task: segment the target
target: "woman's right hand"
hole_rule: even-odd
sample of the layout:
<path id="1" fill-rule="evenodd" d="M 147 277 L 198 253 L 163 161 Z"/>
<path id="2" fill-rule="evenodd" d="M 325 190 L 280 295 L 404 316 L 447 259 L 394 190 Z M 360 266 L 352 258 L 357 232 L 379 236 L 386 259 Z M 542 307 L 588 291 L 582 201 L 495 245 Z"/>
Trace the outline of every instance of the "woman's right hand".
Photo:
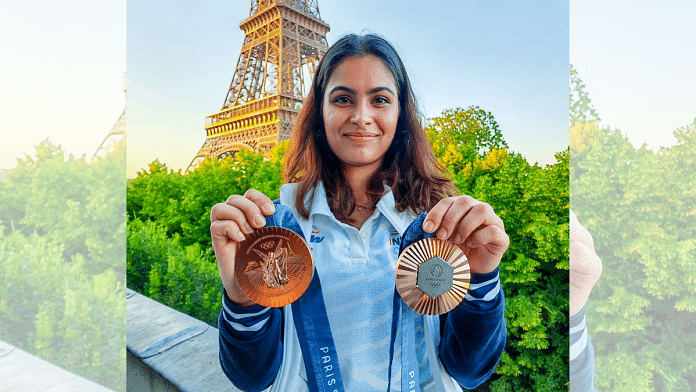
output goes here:
<path id="1" fill-rule="evenodd" d="M 574 212 L 570 209 L 570 234 L 569 239 L 570 261 L 570 269 L 569 273 L 570 287 L 569 311 L 571 316 L 575 315 L 584 307 L 593 288 L 599 279 L 603 269 L 601 260 L 595 251 L 593 239 L 589 232 L 580 224 Z"/>
<path id="2" fill-rule="evenodd" d="M 275 212 L 274 204 L 268 197 L 256 190 L 250 189 L 243 195 L 233 195 L 228 198 L 225 203 L 218 203 L 212 207 L 210 217 L 211 223 L 210 230 L 212 241 L 212 245 L 216 258 L 220 275 L 229 299 L 236 304 L 243 306 L 250 306 L 255 304 L 242 292 L 234 275 L 234 264 L 238 243 L 245 239 L 245 235 L 265 226 L 266 222 L 264 215 L 269 216 Z"/>

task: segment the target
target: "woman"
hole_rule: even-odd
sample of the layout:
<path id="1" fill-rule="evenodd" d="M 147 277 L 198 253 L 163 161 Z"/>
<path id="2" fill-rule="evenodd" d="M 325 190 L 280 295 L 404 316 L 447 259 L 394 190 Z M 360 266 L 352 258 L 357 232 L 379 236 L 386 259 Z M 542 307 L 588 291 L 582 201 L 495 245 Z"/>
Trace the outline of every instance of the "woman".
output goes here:
<path id="1" fill-rule="evenodd" d="M 310 92 L 297 119 L 284 170 L 285 185 L 281 188 L 280 204 L 290 207 L 312 248 L 338 361 L 323 375 L 350 390 L 385 391 L 401 383 L 401 390 L 461 390 L 457 383 L 472 389 L 490 377 L 505 346 L 504 296 L 498 279 L 498 265 L 509 244 L 503 223 L 490 206 L 467 196 L 454 196 L 456 191 L 435 159 L 418 119 L 415 101 L 405 68 L 393 47 L 378 35 L 347 35 L 334 44 L 319 63 Z M 335 389 L 313 379 L 312 358 L 302 359 L 299 347 L 305 344 L 292 328 L 298 317 L 311 318 L 285 309 L 269 309 L 253 304 L 241 291 L 234 276 L 234 260 L 237 243 L 267 222 L 265 217 L 275 213 L 274 203 L 258 191 L 248 190 L 244 196 L 234 195 L 213 207 L 211 214 L 211 235 L 224 289 L 220 326 L 221 364 L 226 374 L 240 389 L 289 391 Z M 472 273 L 472 285 L 466 299 L 454 310 L 442 316 L 415 316 L 408 322 L 408 312 L 399 314 L 400 300 L 394 300 L 394 271 L 401 238 L 418 213 L 429 212 L 416 229 L 456 243 L 468 257 Z M 416 371 L 406 371 L 416 361 Z M 333 371 L 340 368 L 338 382 Z"/>

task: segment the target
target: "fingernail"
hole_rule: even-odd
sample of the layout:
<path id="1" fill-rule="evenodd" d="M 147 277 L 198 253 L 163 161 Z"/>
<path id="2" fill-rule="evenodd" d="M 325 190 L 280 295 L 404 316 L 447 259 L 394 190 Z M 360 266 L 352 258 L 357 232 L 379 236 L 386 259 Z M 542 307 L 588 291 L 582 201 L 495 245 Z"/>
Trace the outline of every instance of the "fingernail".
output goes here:
<path id="1" fill-rule="evenodd" d="M 245 236 L 240 232 L 238 232 L 237 235 L 237 239 L 240 243 L 241 242 L 245 240 Z"/>
<path id="2" fill-rule="evenodd" d="M 253 219 L 254 223 L 254 225 L 258 227 L 262 227 L 265 225 L 266 221 L 261 215 L 255 215 Z"/>
<path id="3" fill-rule="evenodd" d="M 263 213 L 266 215 L 271 215 L 275 212 L 275 208 L 273 203 L 265 203 L 263 206 Z"/>
<path id="4" fill-rule="evenodd" d="M 443 240 L 447 239 L 447 231 L 444 229 L 442 228 L 437 231 L 436 235 L 439 239 Z"/>
<path id="5" fill-rule="evenodd" d="M 454 238 L 454 242 L 455 244 L 459 244 L 461 243 L 463 239 L 461 235 L 458 233 L 457 233 Z"/>
<path id="6" fill-rule="evenodd" d="M 243 229 L 245 233 L 246 232 L 248 234 L 252 232 L 253 230 L 250 225 L 246 222 L 245 221 Z"/>
<path id="7" fill-rule="evenodd" d="M 430 233 L 432 232 L 434 228 L 434 224 L 430 221 L 426 221 L 423 226 L 423 230 L 428 233 Z"/>

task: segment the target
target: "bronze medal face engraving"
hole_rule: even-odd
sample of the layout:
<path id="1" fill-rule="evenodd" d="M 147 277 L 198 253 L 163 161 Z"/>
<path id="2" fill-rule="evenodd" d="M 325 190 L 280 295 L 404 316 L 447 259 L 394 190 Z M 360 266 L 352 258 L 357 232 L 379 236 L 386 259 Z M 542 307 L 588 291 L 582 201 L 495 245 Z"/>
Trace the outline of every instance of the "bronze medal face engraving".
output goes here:
<path id="1" fill-rule="evenodd" d="M 399 257 L 395 272 L 396 288 L 405 303 L 415 311 L 427 315 L 438 315 L 446 313 L 455 308 L 465 297 L 470 285 L 471 275 L 467 258 L 456 244 L 433 237 L 417 241 L 406 247 Z"/>
<path id="2" fill-rule="evenodd" d="M 297 234 L 291 230 L 279 227 L 266 227 L 254 231 L 239 245 L 235 262 L 235 274 L 242 291 L 254 302 L 260 305 L 270 307 L 283 307 L 296 301 L 307 289 L 312 279 L 314 270 L 313 257 L 305 240 Z"/>

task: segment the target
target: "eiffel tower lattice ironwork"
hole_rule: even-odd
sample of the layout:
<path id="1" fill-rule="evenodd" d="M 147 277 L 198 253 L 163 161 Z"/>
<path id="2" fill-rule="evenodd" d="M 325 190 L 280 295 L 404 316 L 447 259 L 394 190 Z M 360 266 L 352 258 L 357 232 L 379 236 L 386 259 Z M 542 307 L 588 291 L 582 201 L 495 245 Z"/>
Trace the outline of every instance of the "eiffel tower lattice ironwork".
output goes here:
<path id="1" fill-rule="evenodd" d="M 317 0 L 252 0 L 249 17 L 240 24 L 245 36 L 233 78 L 221 110 L 206 117 L 207 139 L 187 170 L 192 170 L 207 157 L 223 158 L 243 149 L 266 152 L 280 141 L 290 138 L 294 121 L 301 106 L 303 98 L 308 91 L 315 68 L 328 49 L 326 37 L 329 27 L 320 17 Z"/>
<path id="2" fill-rule="evenodd" d="M 123 111 L 116 122 L 112 127 L 110 131 L 104 139 L 97 150 L 90 159 L 90 162 L 95 160 L 96 157 L 105 158 L 107 154 L 113 151 L 119 143 L 125 143 L 127 122 L 126 117 L 126 108 L 124 107 Z M 123 92 L 127 93 L 126 84 L 126 75 L 124 70 L 123 79 L 124 79 Z"/>

